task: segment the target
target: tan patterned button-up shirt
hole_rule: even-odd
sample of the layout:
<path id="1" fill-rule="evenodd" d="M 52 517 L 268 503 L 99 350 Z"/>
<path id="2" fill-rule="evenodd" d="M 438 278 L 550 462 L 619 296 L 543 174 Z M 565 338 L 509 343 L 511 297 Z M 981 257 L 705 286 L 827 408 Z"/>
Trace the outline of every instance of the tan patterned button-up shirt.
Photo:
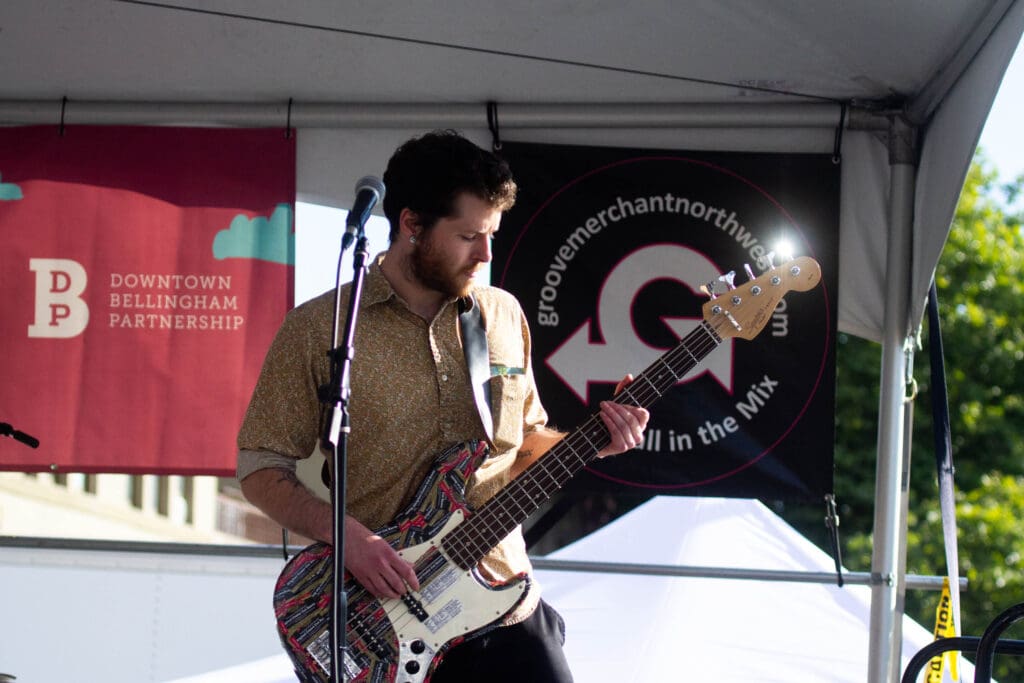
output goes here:
<path id="1" fill-rule="evenodd" d="M 348 444 L 347 512 L 372 530 L 382 527 L 404 509 L 418 485 L 427 476 L 435 454 L 453 443 L 486 438 L 474 400 L 459 332 L 457 301 L 451 300 L 430 323 L 410 311 L 381 273 L 379 256 L 366 276 L 354 343 L 355 353 L 351 368 L 350 433 Z M 266 452 L 297 458 L 308 457 L 318 445 L 324 413 L 316 389 L 329 381 L 330 367 L 326 352 L 332 343 L 333 289 L 289 312 L 268 353 L 237 441 L 241 453 Z M 474 291 L 486 328 L 492 374 L 491 399 L 494 433 L 491 454 L 473 477 L 466 495 L 471 506 L 479 506 L 510 481 L 509 473 L 525 434 L 546 424 L 547 416 L 537 396 L 530 360 L 530 336 L 525 316 L 513 295 L 493 287 L 479 287 Z M 492 579 L 505 579 L 531 569 L 519 528 L 492 550 L 481 564 L 481 570 Z M 536 605 L 540 590 L 534 590 L 510 620 L 525 618 Z M 348 287 L 340 310 L 347 310 Z"/>

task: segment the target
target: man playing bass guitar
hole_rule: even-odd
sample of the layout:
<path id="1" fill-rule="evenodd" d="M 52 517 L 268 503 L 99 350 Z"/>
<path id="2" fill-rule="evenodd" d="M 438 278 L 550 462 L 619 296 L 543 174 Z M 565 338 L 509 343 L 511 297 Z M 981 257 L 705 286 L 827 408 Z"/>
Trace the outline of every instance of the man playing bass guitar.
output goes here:
<path id="1" fill-rule="evenodd" d="M 515 201 L 516 185 L 506 163 L 452 131 L 438 131 L 407 141 L 391 156 L 385 175 L 384 212 L 390 223 L 390 248 L 373 260 L 364 283 L 354 343 L 357 353 L 352 364 L 344 560 L 350 577 L 378 601 L 405 599 L 422 588 L 413 564 L 377 531 L 388 527 L 418 494 L 421 483 L 435 474 L 436 455 L 455 443 L 486 443 L 490 453 L 470 473 L 464 497 L 472 510 L 486 502 L 564 436 L 550 428 L 533 379 L 529 326 L 518 302 L 505 291 L 477 282 L 478 271 L 491 260 L 491 240 L 503 214 Z M 285 528 L 329 544 L 332 538 L 333 509 L 298 481 L 295 460 L 309 456 L 319 444 L 326 412 L 317 392 L 330 378 L 329 348 L 335 299 L 333 290 L 290 311 L 270 348 L 239 435 L 238 475 L 245 497 Z M 433 683 L 484 681 L 491 683 L 564 682 L 573 680 L 563 652 L 564 626 L 558 614 L 542 600 L 536 583 L 524 582 L 528 587 L 506 615 L 440 651 L 429 679 Z M 491 424 L 485 427 L 476 403 L 464 350 L 460 311 L 478 306 L 488 346 Z M 607 401 L 598 412 L 611 440 L 597 455 L 615 455 L 641 445 L 649 416 L 645 408 Z M 487 582 L 502 582 L 532 572 L 519 526 L 476 562 L 475 572 Z M 356 661 L 348 663 L 353 681 L 371 677 Z"/>

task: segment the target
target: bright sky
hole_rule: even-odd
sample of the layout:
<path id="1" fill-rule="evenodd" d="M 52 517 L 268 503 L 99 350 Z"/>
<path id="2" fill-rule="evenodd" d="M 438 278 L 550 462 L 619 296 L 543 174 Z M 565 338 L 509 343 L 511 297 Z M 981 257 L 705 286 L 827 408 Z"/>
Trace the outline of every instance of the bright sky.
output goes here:
<path id="1" fill-rule="evenodd" d="M 988 158 L 999 172 L 1002 180 L 1010 180 L 1024 172 L 1024 132 L 1021 128 L 1024 99 L 1024 41 L 1018 47 L 1006 73 L 988 118 L 979 143 Z"/>
<path id="2" fill-rule="evenodd" d="M 297 305 L 335 286 L 338 270 L 338 258 L 347 212 L 341 210 L 308 203 L 296 202 L 296 260 L 295 301 Z M 366 226 L 370 258 L 388 247 L 388 223 L 382 216 L 372 215 Z M 351 280 L 353 272 L 352 260 L 353 248 L 344 251 L 341 269 L 342 281 Z"/>
<path id="3" fill-rule="evenodd" d="M 296 217 L 298 236 L 296 243 L 296 303 L 302 302 L 335 286 L 341 237 L 344 231 L 345 211 L 297 202 Z M 1024 101 L 1024 42 L 1022 42 L 1008 68 L 984 129 L 979 143 L 1003 180 L 1009 180 L 1024 172 L 1024 133 L 1021 129 L 1022 113 Z M 373 215 L 367 226 L 370 257 L 387 248 L 387 222 L 381 217 Z M 352 279 L 352 249 L 345 252 L 342 268 L 343 280 Z"/>

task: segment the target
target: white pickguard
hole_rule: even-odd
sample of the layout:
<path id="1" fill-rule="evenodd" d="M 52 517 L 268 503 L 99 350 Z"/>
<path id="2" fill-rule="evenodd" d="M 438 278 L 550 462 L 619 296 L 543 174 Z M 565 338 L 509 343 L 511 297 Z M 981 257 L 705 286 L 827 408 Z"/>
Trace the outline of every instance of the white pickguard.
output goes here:
<path id="1" fill-rule="evenodd" d="M 399 641 L 399 664 L 394 683 L 421 683 L 427 675 L 432 659 L 446 643 L 475 631 L 505 616 L 522 598 L 529 582 L 520 580 L 495 588 L 486 583 L 474 570 L 466 571 L 447 559 L 446 567 L 415 594 L 427 613 L 426 621 L 415 616 L 402 601 L 389 599 L 381 601 Z M 435 547 L 443 553 L 439 542 L 464 519 L 463 512 L 455 511 L 440 532 L 428 542 L 403 549 L 399 553 L 404 559 L 413 562 Z"/>

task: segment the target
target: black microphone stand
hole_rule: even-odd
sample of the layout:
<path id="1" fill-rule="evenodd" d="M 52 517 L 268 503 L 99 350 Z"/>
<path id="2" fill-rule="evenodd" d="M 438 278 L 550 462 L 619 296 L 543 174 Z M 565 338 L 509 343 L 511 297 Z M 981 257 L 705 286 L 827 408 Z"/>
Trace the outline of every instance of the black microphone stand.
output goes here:
<path id="1" fill-rule="evenodd" d="M 321 400 L 332 409 L 323 435 L 322 446 L 333 453 L 331 496 L 334 518 L 332 539 L 333 547 L 332 605 L 330 638 L 331 650 L 330 681 L 340 683 L 346 680 L 344 662 L 347 646 L 345 628 L 347 623 L 348 597 L 344 587 L 344 527 L 346 504 L 347 449 L 350 426 L 348 407 L 350 391 L 350 368 L 354 353 L 354 335 L 368 256 L 368 243 L 364 230 L 365 217 L 358 225 L 358 235 L 353 256 L 353 276 L 346 321 L 339 342 L 339 324 L 341 320 L 341 275 L 342 259 L 339 253 L 333 322 L 332 345 L 328 354 L 331 360 L 331 376 L 329 384 L 321 387 Z"/>

